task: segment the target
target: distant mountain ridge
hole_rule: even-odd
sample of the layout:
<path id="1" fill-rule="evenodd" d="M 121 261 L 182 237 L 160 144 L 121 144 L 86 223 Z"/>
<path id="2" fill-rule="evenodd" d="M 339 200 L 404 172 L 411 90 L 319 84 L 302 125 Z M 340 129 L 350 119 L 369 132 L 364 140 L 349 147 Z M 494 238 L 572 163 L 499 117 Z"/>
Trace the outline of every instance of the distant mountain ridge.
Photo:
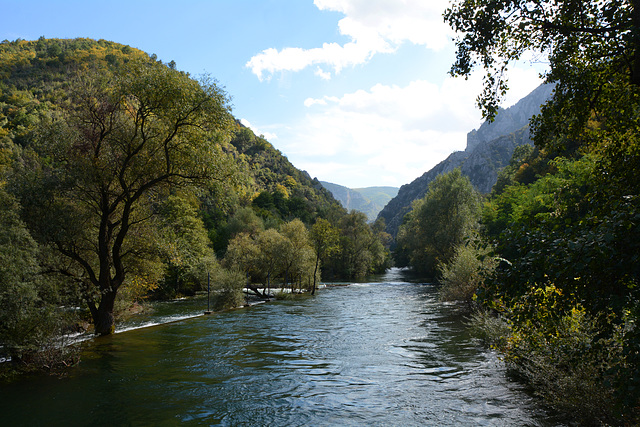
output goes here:
<path id="1" fill-rule="evenodd" d="M 497 176 L 500 170 L 508 164 L 516 147 L 525 144 L 532 144 L 529 131 L 529 119 L 540 111 L 540 107 L 551 95 L 553 87 L 549 85 L 541 85 L 514 105 L 506 109 L 500 109 L 494 121 L 483 123 L 479 129 L 470 131 L 467 136 L 467 146 L 465 151 L 458 151 L 453 153 L 433 168 L 412 182 L 401 187 L 397 195 L 378 213 L 378 218 L 384 218 L 387 225 L 387 231 L 395 238 L 405 215 L 411 210 L 412 202 L 423 197 L 427 192 L 429 183 L 442 173 L 447 173 L 460 166 L 462 174 L 468 177 L 476 189 L 483 193 L 489 193 L 497 180 Z"/>
<path id="2" fill-rule="evenodd" d="M 346 210 L 356 210 L 365 213 L 370 221 L 374 221 L 382 209 L 391 199 L 397 195 L 399 188 L 395 187 L 370 187 L 353 189 L 337 184 L 324 181 L 320 181 L 323 187 L 331 192 L 334 198 L 338 200 Z"/>

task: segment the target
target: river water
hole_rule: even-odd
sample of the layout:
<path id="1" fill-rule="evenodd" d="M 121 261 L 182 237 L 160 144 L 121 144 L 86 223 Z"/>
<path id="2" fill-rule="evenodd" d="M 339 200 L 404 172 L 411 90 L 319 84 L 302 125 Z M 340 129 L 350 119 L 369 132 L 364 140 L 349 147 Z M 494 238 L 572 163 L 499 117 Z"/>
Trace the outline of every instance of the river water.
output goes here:
<path id="1" fill-rule="evenodd" d="M 510 381 L 496 355 L 484 349 L 467 334 L 458 306 L 439 303 L 433 285 L 404 282 L 400 272 L 393 269 L 378 282 L 323 289 L 314 297 L 277 302 L 145 328 L 134 329 L 86 342 L 82 362 L 64 377 L 36 376 L 0 386 L 0 424 L 9 426 L 62 425 L 111 426 L 127 425 L 330 426 L 480 426 L 544 426 L 559 425 L 516 383 Z M 203 310 L 176 306 L 184 317 Z M 155 316 L 169 316 L 166 306 Z"/>

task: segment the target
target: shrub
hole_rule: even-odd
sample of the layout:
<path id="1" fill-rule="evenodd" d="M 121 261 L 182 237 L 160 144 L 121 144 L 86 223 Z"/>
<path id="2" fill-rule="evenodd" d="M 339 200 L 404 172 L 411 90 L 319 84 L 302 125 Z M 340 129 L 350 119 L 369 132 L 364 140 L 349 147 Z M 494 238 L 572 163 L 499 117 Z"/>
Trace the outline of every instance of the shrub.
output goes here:
<path id="1" fill-rule="evenodd" d="M 463 301 L 471 303 L 474 295 L 477 289 L 482 282 L 483 278 L 495 268 L 496 262 L 494 257 L 489 256 L 489 248 L 483 248 L 474 243 L 469 244 L 462 244 L 456 247 L 454 255 L 450 262 L 438 265 L 438 270 L 442 286 L 440 290 L 440 298 L 444 301 Z"/>
<path id="2" fill-rule="evenodd" d="M 485 345 L 497 348 L 503 348 L 506 342 L 509 338 L 511 334 L 511 329 L 507 321 L 502 317 L 491 311 L 480 308 L 472 313 L 467 322 L 471 335 L 481 340 Z"/>
<path id="3" fill-rule="evenodd" d="M 513 373 L 526 380 L 541 397 L 552 407 L 576 417 L 582 425 L 618 424 L 621 420 L 617 418 L 615 390 L 611 385 L 615 379 L 612 374 L 618 367 L 622 352 L 622 326 L 615 327 L 616 331 L 612 336 L 603 334 L 603 322 L 610 323 L 605 319 L 597 319 L 587 314 L 579 304 L 564 314 L 550 311 L 542 303 L 539 307 L 538 319 L 544 318 L 545 322 L 539 322 L 535 319 L 520 324 L 506 341 L 503 349 L 505 360 Z M 545 294 L 553 293 L 554 289 L 547 288 Z"/>
<path id="4" fill-rule="evenodd" d="M 213 309 L 217 311 L 222 310 L 239 307 L 245 304 L 245 299 L 243 294 L 243 290 L 246 280 L 244 274 L 238 271 L 225 269 L 220 268 L 215 274 L 212 280 L 215 293 L 213 300 Z"/>

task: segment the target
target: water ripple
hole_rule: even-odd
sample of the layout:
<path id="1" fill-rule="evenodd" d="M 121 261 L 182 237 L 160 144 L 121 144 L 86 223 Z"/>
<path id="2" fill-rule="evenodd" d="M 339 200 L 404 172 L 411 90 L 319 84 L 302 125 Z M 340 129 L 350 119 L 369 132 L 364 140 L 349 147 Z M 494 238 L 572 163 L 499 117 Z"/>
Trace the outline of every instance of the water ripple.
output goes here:
<path id="1" fill-rule="evenodd" d="M 462 318 L 455 305 L 439 304 L 434 286 L 408 283 L 394 270 L 387 283 L 371 283 L 324 289 L 315 298 L 265 304 L 242 310 L 194 318 L 164 326 L 135 330 L 87 343 L 88 359 L 65 381 L 38 378 L 37 386 L 26 382 L 0 390 L 3 417 L 8 413 L 7 425 L 169 425 L 334 426 L 414 426 L 431 425 L 448 426 L 557 425 L 556 421 L 516 384 L 509 381 L 497 356 L 476 346 L 466 334 Z"/>

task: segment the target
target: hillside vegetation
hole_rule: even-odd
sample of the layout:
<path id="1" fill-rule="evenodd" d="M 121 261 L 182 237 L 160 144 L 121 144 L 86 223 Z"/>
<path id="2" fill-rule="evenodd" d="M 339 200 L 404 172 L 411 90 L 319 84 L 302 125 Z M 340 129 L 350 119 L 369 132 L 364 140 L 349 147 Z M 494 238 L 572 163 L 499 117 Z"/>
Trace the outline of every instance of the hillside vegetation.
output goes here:
<path id="1" fill-rule="evenodd" d="M 397 259 L 440 281 L 442 299 L 461 301 L 478 336 L 501 352 L 511 374 L 524 381 L 550 406 L 564 413 L 575 425 L 638 425 L 640 421 L 640 262 L 640 53 L 638 4 L 603 1 L 554 2 L 503 1 L 487 2 L 456 0 L 445 13 L 445 19 L 459 34 L 457 56 L 450 73 L 468 77 L 477 65 L 485 69 L 485 90 L 477 99 L 487 119 L 502 114 L 496 109 L 507 88 L 504 70 L 532 49 L 550 59 L 546 82 L 554 85 L 553 94 L 530 123 L 534 147 L 520 146 L 502 172 L 488 197 L 481 197 L 459 168 L 433 179 L 424 197 L 416 202 L 399 229 Z"/>
<path id="2" fill-rule="evenodd" d="M 0 294 L 0 348 L 16 362 L 52 364 L 38 359 L 37 354 L 65 330 L 88 323 L 97 334 L 112 334 L 117 318 L 147 298 L 173 298 L 205 289 L 207 273 L 212 273 L 219 309 L 244 304 L 243 288 L 248 287 L 256 296 L 269 297 L 262 289 L 273 285 L 297 291 L 313 290 L 320 277 L 358 279 L 388 266 L 387 236 L 380 227 L 370 226 L 363 214 L 347 212 L 318 181 L 293 166 L 276 148 L 239 123 L 232 115 L 228 96 L 211 76 L 194 77 L 135 48 L 103 40 L 80 39 L 66 40 L 40 38 L 36 41 L 17 40 L 0 42 Z M 87 307 L 80 313 L 60 307 Z"/>
<path id="3" fill-rule="evenodd" d="M 351 189 L 337 184 L 321 181 L 322 186 L 331 192 L 333 197 L 337 199 L 346 210 L 356 210 L 365 214 L 371 222 L 375 221 L 379 213 L 390 200 L 398 194 L 398 187 L 371 187 Z"/>

